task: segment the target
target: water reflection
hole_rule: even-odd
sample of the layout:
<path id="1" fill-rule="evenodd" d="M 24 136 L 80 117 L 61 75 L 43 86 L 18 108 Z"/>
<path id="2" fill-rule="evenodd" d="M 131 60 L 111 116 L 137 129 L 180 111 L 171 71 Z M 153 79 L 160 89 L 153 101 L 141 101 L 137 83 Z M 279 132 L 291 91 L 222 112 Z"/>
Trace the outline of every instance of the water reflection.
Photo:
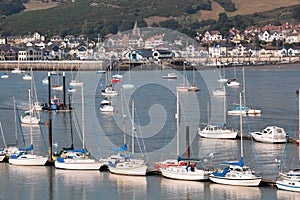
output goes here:
<path id="1" fill-rule="evenodd" d="M 109 174 L 108 179 L 117 186 L 117 193 L 119 200 L 120 198 L 125 199 L 140 199 L 145 196 L 145 195 L 147 192 L 147 180 L 145 176 L 125 176 L 113 174 Z"/>
<path id="2" fill-rule="evenodd" d="M 277 199 L 284 200 L 300 200 L 300 196 L 298 192 L 293 192 L 281 190 L 277 190 L 276 195 L 277 195 Z"/>
<path id="3" fill-rule="evenodd" d="M 163 178 L 161 180 L 161 186 L 162 194 L 166 194 L 167 195 L 167 199 L 195 199 L 197 196 L 197 199 L 206 199 L 204 191 L 205 185 L 206 185 L 210 182 L 206 182 L 186 181 L 175 180 L 171 179 Z"/>
<path id="4" fill-rule="evenodd" d="M 7 199 L 38 199 L 43 196 L 47 196 L 52 192 L 44 189 L 49 187 L 48 181 L 45 181 L 49 175 L 48 175 L 51 168 L 43 166 L 33 166 L 29 167 L 25 166 L 18 166 L 10 165 L 7 163 L 2 163 L 3 169 L 7 175 L 6 177 L 5 184 L 2 185 L 1 190 L 2 190 L 0 198 Z M 14 191 L 7 193 L 3 191 Z M 2 178 L 1 182 L 5 181 Z"/>
<path id="5" fill-rule="evenodd" d="M 212 199 L 232 199 L 230 200 L 237 199 L 241 199 L 245 200 L 250 199 L 248 200 L 256 199 L 260 199 L 262 198 L 262 194 L 260 188 L 258 187 L 249 187 L 235 186 L 223 185 L 219 184 L 215 184 L 211 183 L 209 187 L 210 189 L 211 200 Z"/>
<path id="6" fill-rule="evenodd" d="M 208 165 L 216 167 L 220 165 L 220 162 L 228 160 L 238 160 L 240 155 L 239 141 L 235 140 L 209 139 L 200 138 L 199 136 L 198 140 L 199 152 L 199 158 L 204 158 Z"/>
<path id="7" fill-rule="evenodd" d="M 284 148 L 284 144 L 271 144 L 256 142 L 255 145 L 256 150 L 259 163 L 263 177 L 267 179 L 271 179 L 275 180 L 276 176 L 279 173 L 275 173 L 273 172 L 278 172 L 279 168 L 279 160 L 281 160 L 282 153 Z"/>

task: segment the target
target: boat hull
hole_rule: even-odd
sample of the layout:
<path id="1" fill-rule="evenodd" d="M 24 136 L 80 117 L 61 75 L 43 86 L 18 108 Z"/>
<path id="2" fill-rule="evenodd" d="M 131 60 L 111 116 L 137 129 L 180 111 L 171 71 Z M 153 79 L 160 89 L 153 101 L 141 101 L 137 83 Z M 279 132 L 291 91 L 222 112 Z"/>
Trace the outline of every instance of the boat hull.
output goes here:
<path id="1" fill-rule="evenodd" d="M 199 131 L 198 134 L 202 137 L 212 139 L 235 139 L 237 136 L 237 132 L 231 132 L 233 131 L 227 132 L 207 132 Z"/>
<path id="2" fill-rule="evenodd" d="M 258 186 L 260 184 L 261 180 L 261 178 L 259 177 L 248 179 L 239 179 L 224 177 L 222 177 L 211 175 L 210 174 L 209 178 L 211 181 L 220 184 L 229 185 L 246 186 Z"/>
<path id="3" fill-rule="evenodd" d="M 47 157 L 34 157 L 32 158 L 17 158 L 15 159 L 9 158 L 9 163 L 13 165 L 26 166 L 41 166 L 45 165 L 48 159 Z"/>
<path id="4" fill-rule="evenodd" d="M 144 166 L 134 167 L 122 168 L 109 166 L 109 169 L 111 173 L 123 175 L 128 175 L 141 176 L 145 176 L 147 171 L 147 167 L 146 165 L 142 165 Z"/>
<path id="5" fill-rule="evenodd" d="M 76 159 L 70 159 L 69 161 L 65 159 L 65 161 L 63 162 L 56 161 L 54 162 L 55 168 L 61 169 L 72 170 L 98 170 L 104 165 L 100 162 L 96 161 L 92 159 L 88 159 L 88 160 L 85 159 L 81 161 Z"/>
<path id="6" fill-rule="evenodd" d="M 254 139 L 255 140 L 259 142 L 266 143 L 285 143 L 286 141 L 286 137 L 282 138 L 271 138 L 265 137 L 258 135 L 257 135 L 254 133 L 252 133 L 252 135 Z"/>
<path id="7" fill-rule="evenodd" d="M 27 117 L 21 117 L 21 120 L 22 124 L 36 124 L 36 125 L 40 123 L 40 119 L 39 119 L 35 117 L 29 117 L 31 116 Z"/>
<path id="8" fill-rule="evenodd" d="M 170 170 L 169 170 L 166 168 L 161 168 L 160 171 L 161 171 L 163 176 L 167 178 L 175 179 L 180 180 L 197 181 L 203 181 L 208 180 L 208 173 L 204 173 L 206 172 L 202 170 L 196 170 L 194 173 L 189 171 L 190 172 L 177 172 Z M 185 170 L 184 168 L 183 170 Z"/>
<path id="9" fill-rule="evenodd" d="M 278 188 L 278 189 L 290 191 L 296 192 L 300 192 L 300 182 L 285 180 L 278 180 L 277 182 L 276 180 L 276 185 Z"/>

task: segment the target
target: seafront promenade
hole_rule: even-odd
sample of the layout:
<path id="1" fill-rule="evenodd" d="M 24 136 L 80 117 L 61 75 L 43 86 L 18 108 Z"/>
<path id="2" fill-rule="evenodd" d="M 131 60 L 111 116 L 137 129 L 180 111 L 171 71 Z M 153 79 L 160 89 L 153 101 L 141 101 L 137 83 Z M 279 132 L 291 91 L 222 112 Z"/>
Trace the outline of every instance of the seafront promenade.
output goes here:
<path id="1" fill-rule="evenodd" d="M 292 57 L 239 57 L 205 58 L 201 57 L 195 58 L 176 58 L 167 60 L 151 62 L 147 61 L 119 61 L 114 64 L 116 70 L 117 69 L 126 70 L 130 64 L 131 67 L 140 66 L 145 69 L 171 69 L 169 68 L 180 69 L 184 67 L 187 70 L 191 69 L 194 67 L 215 67 L 223 65 L 225 66 L 240 65 L 264 65 L 296 63 L 300 62 L 300 57 L 296 56 Z M 12 70 L 19 67 L 24 70 L 31 68 L 34 70 L 48 71 L 53 70 L 61 70 L 65 71 L 76 70 L 83 70 L 87 71 L 94 70 L 106 70 L 110 64 L 109 60 L 75 60 L 53 61 L 45 61 L 42 60 L 38 61 L 0 61 L 0 70 Z M 189 63 L 184 66 L 181 64 L 171 64 L 179 61 Z"/>

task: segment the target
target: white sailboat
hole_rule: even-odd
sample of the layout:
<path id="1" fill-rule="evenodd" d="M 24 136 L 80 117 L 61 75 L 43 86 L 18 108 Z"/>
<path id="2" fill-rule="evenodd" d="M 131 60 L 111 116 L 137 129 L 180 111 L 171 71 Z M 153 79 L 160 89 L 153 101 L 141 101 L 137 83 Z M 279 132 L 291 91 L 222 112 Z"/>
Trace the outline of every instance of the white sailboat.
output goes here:
<path id="1" fill-rule="evenodd" d="M 238 87 L 239 87 L 240 83 L 236 80 L 236 68 L 234 63 L 234 78 L 227 81 L 227 86 L 230 87 L 235 87 L 233 88 Z"/>
<path id="2" fill-rule="evenodd" d="M 4 147 L 4 149 L 0 149 L 0 162 L 1 162 L 5 159 L 6 155 L 5 149 L 7 149 L 7 147 L 4 135 L 1 120 L 0 123 L 0 128 L 2 136 Z"/>
<path id="3" fill-rule="evenodd" d="M 296 169 L 294 169 L 289 171 L 286 173 L 280 172 L 279 175 L 280 176 L 276 183 L 277 188 L 284 190 L 296 192 L 300 192 L 300 168 Z M 299 110 L 300 108 L 300 92 L 298 89 L 297 92 L 298 96 L 298 100 Z M 298 143 L 298 155 L 299 153 L 298 163 L 300 163 L 300 146 Z M 299 124 L 298 133 L 300 133 L 300 123 Z M 299 111 L 299 123 L 300 121 L 300 109 Z M 286 145 L 288 144 L 288 140 L 286 140 Z M 281 162 L 280 168 L 282 168 L 282 164 Z M 300 139 L 300 134 L 299 135 L 299 141 Z M 283 155 L 285 154 L 284 152 Z M 284 149 L 286 149 L 285 147 Z"/>
<path id="4" fill-rule="evenodd" d="M 218 79 L 218 82 L 223 83 L 224 83 L 228 82 L 228 78 L 226 78 L 225 73 L 225 67 L 223 64 L 220 68 L 220 75 Z"/>
<path id="5" fill-rule="evenodd" d="M 233 161 L 223 162 L 220 164 L 229 165 L 226 167 L 221 171 L 217 171 L 212 173 L 209 177 L 209 179 L 213 182 L 220 184 L 230 185 L 245 186 L 257 186 L 259 185 L 261 181 L 261 177 L 255 175 L 253 171 L 248 167 L 244 165 L 243 154 L 243 137 L 242 116 L 242 110 L 240 110 L 240 122 L 241 144 L 241 157 L 239 161 Z M 242 104 L 242 95 L 240 92 L 240 107 Z"/>
<path id="6" fill-rule="evenodd" d="M 244 67 L 243 70 L 243 94 L 242 92 L 243 96 L 243 101 L 242 105 L 235 107 L 231 110 L 228 111 L 228 114 L 233 115 L 238 115 L 240 114 L 240 110 L 242 110 L 242 114 L 245 115 L 259 115 L 261 114 L 261 110 L 259 109 L 253 109 L 246 106 L 246 97 L 245 84 L 245 80 Z"/>
<path id="7" fill-rule="evenodd" d="M 33 143 L 32 128 L 32 124 L 30 121 L 30 136 L 31 144 L 29 148 L 25 148 L 23 149 L 19 148 L 18 151 L 15 152 L 15 154 L 11 154 L 9 158 L 9 163 L 13 165 L 30 166 L 41 166 L 45 165 L 48 159 L 48 157 L 38 155 L 33 153 Z M 30 116 L 31 118 L 31 114 L 30 112 Z M 31 119 L 30 117 L 29 119 Z M 30 95 L 30 92 L 29 93 Z"/>
<path id="8" fill-rule="evenodd" d="M 189 154 L 189 144 L 186 145 L 188 149 L 186 153 L 187 155 L 187 165 L 180 165 L 179 162 L 179 111 L 179 95 L 177 90 L 177 111 L 176 115 L 177 121 L 177 148 L 178 164 L 176 165 L 172 165 L 160 168 L 161 173 L 164 177 L 173 179 L 182 180 L 199 181 L 208 180 L 208 175 L 213 172 L 200 169 L 197 169 L 195 165 L 190 165 L 189 160 L 190 155 Z M 187 128 L 187 139 L 188 138 L 190 137 L 188 135 L 189 134 L 188 127 Z M 187 140 L 187 144 L 189 140 L 190 139 L 188 139 Z"/>
<path id="9" fill-rule="evenodd" d="M 32 90 L 28 89 L 29 101 L 29 110 L 25 111 L 25 112 L 21 117 L 21 122 L 24 124 L 39 124 L 40 122 L 40 118 L 37 116 L 35 114 L 34 107 L 33 109 L 31 98 L 31 91 Z"/>
<path id="10" fill-rule="evenodd" d="M 224 97 L 223 113 L 224 115 L 223 123 L 221 124 L 214 124 L 209 122 L 207 126 L 206 126 L 201 130 L 200 126 L 198 129 L 198 133 L 201 137 L 213 139 L 235 139 L 237 136 L 237 131 L 233 129 L 228 129 L 226 126 L 226 97 Z M 209 109 L 209 104 L 208 106 L 208 111 Z M 208 112 L 209 114 L 209 111 Z"/>
<path id="11" fill-rule="evenodd" d="M 124 156 L 119 154 L 116 156 L 117 155 L 112 156 L 108 159 L 109 161 L 109 169 L 111 173 L 123 175 L 132 175 L 145 176 L 147 171 L 147 167 L 146 162 L 142 159 L 137 159 L 133 158 L 134 153 L 134 149 L 135 129 L 136 131 L 134 124 L 134 109 L 135 109 L 134 105 L 134 101 L 132 101 L 132 117 L 131 121 L 132 131 L 132 155 L 130 156 Z M 123 146 L 123 152 L 127 150 L 126 142 Z"/>
<path id="12" fill-rule="evenodd" d="M 82 141 L 83 146 L 82 149 L 78 150 L 69 150 L 64 153 L 60 158 L 59 156 L 55 162 L 54 161 L 55 168 L 61 169 L 74 170 L 99 170 L 103 164 L 103 163 L 99 161 L 89 157 L 86 153 L 85 146 L 85 135 L 84 120 L 85 122 L 84 113 L 84 94 L 83 85 L 80 87 L 82 88 L 81 92 L 82 98 Z"/>
<path id="13" fill-rule="evenodd" d="M 114 108 L 111 103 L 111 99 L 107 98 L 103 99 L 100 103 L 100 104 L 99 108 L 101 112 L 114 112 Z"/>

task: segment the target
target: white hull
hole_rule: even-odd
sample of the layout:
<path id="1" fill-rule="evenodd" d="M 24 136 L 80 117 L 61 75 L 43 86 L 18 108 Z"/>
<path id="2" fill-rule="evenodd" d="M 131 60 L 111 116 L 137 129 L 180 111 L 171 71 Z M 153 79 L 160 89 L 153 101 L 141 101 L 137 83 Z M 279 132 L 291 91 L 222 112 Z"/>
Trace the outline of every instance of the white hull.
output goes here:
<path id="1" fill-rule="evenodd" d="M 59 91 L 63 91 L 63 86 L 52 86 L 52 90 Z"/>
<path id="2" fill-rule="evenodd" d="M 188 171 L 187 173 L 186 168 L 185 166 L 174 166 L 176 167 L 161 168 L 160 171 L 161 171 L 163 176 L 167 178 L 175 179 L 180 180 L 199 181 L 201 181 L 208 180 L 208 176 L 209 174 L 202 170 L 197 170 L 196 168 L 194 172 L 193 172 L 189 170 Z"/>
<path id="3" fill-rule="evenodd" d="M 230 87 L 239 87 L 240 83 L 236 81 L 230 81 L 232 82 L 227 82 L 227 86 Z"/>
<path id="4" fill-rule="evenodd" d="M 224 177 L 220 177 L 212 175 L 210 175 L 209 178 L 211 181 L 220 184 L 230 185 L 245 186 L 258 186 L 260 184 L 261 180 L 261 178 L 259 177 L 255 178 L 243 179 L 237 179 Z"/>
<path id="5" fill-rule="evenodd" d="M 23 80 L 32 80 L 32 77 L 30 76 L 23 76 Z"/>
<path id="6" fill-rule="evenodd" d="M 107 105 L 103 106 L 100 106 L 100 111 L 103 112 L 113 112 L 114 111 L 114 107 L 112 106 Z"/>
<path id="7" fill-rule="evenodd" d="M 77 80 L 72 80 L 69 85 L 74 86 L 82 86 L 83 84 L 83 82 L 75 81 Z"/>
<path id="8" fill-rule="evenodd" d="M 147 167 L 146 165 L 142 165 L 144 166 L 134 167 L 129 167 L 125 168 L 124 166 L 124 168 L 114 167 L 109 166 L 109 169 L 111 173 L 123 175 L 129 175 L 144 176 L 146 175 Z"/>
<path id="9" fill-rule="evenodd" d="M 237 136 L 237 132 L 232 131 L 228 130 L 228 131 L 224 132 L 226 131 L 220 132 L 207 132 L 199 131 L 198 133 L 201 137 L 213 139 L 235 139 Z"/>
<path id="10" fill-rule="evenodd" d="M 278 180 L 277 182 L 276 180 L 276 185 L 279 189 L 284 190 L 298 192 L 300 192 L 300 182 L 285 180 Z"/>
<path id="11" fill-rule="evenodd" d="M 1 78 L 5 79 L 10 77 L 8 76 L 10 75 L 1 75 Z"/>
<path id="12" fill-rule="evenodd" d="M 20 68 L 16 68 L 10 72 L 13 74 L 20 74 L 24 72 L 25 71 L 18 69 Z"/>
<path id="13" fill-rule="evenodd" d="M 189 91 L 189 88 L 184 86 L 180 86 L 176 87 L 176 90 L 180 92 L 185 92 Z"/>
<path id="14" fill-rule="evenodd" d="M 24 124 L 39 124 L 40 123 L 40 119 L 36 118 L 38 117 L 33 117 L 28 116 L 24 117 L 21 117 L 21 122 Z"/>
<path id="15" fill-rule="evenodd" d="M 55 164 L 55 168 L 61 169 L 74 170 L 99 170 L 100 168 L 103 164 L 100 162 L 96 161 L 93 159 L 64 159 L 64 162 L 61 162 L 55 161 L 54 166 Z"/>
<path id="16" fill-rule="evenodd" d="M 254 133 L 252 133 L 252 135 L 254 139 L 255 140 L 259 142 L 268 143 L 284 143 L 286 142 L 286 138 L 276 138 L 278 139 L 271 137 L 264 137 L 260 135 L 258 135 Z"/>
<path id="17" fill-rule="evenodd" d="M 242 110 L 242 115 L 247 115 L 245 114 L 252 115 L 257 115 L 261 114 L 261 110 L 254 109 L 250 109 L 246 111 L 244 110 Z M 240 110 L 232 110 L 227 112 L 229 113 L 227 114 L 234 115 L 240 115 Z"/>
<path id="18" fill-rule="evenodd" d="M 4 160 L 5 156 L 6 155 L 0 155 L 0 162 L 2 162 Z"/>
<path id="19" fill-rule="evenodd" d="M 47 157 L 37 156 L 34 156 L 25 158 L 22 157 L 13 159 L 11 158 L 9 159 L 9 163 L 13 165 L 28 166 L 41 166 L 45 165 L 48 159 Z"/>

